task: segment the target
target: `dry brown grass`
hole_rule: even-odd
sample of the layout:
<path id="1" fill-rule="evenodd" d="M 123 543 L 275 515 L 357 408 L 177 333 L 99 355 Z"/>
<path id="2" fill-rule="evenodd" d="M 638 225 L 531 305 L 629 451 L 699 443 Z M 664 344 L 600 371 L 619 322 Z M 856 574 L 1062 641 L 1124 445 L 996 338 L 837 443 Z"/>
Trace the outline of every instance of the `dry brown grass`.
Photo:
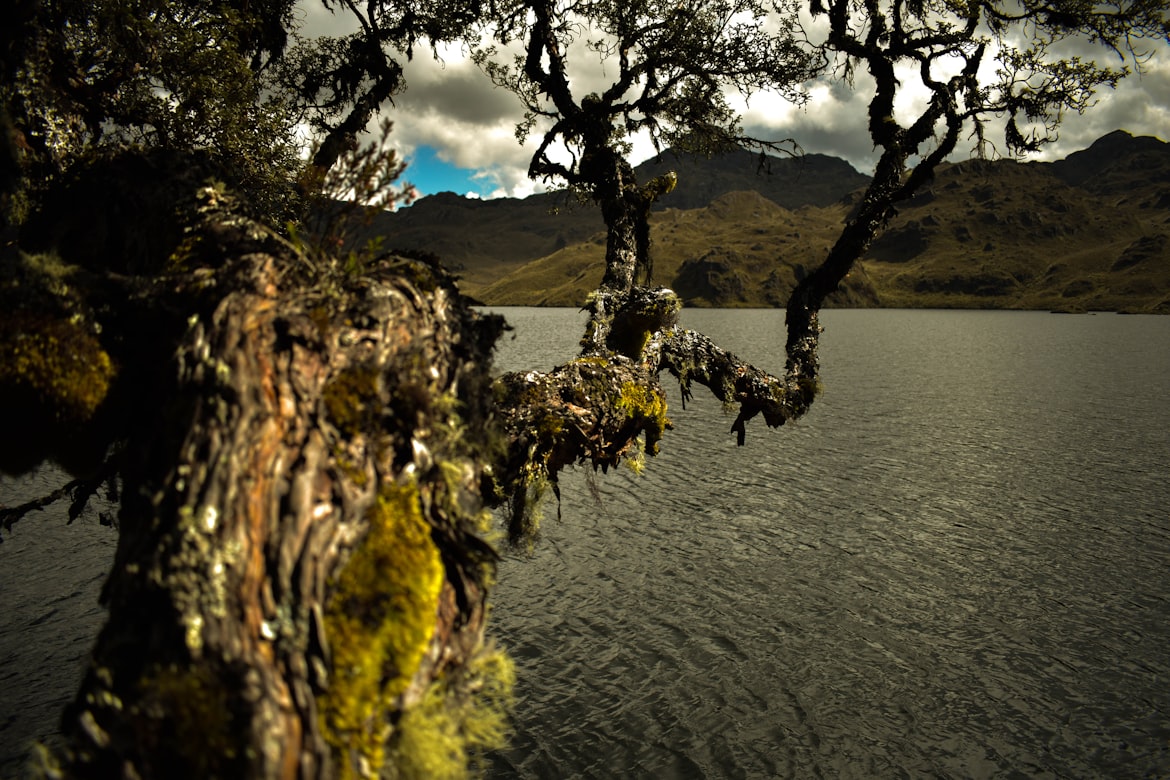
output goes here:
<path id="1" fill-rule="evenodd" d="M 941 169 L 933 185 L 901 209 L 852 276 L 837 304 L 855 306 L 1150 311 L 1170 313 L 1170 211 L 1165 206 L 1170 188 L 1157 174 L 1143 185 L 1133 183 L 1122 193 L 1095 194 L 1060 181 L 1049 166 L 1002 162 L 967 162 Z M 653 215 L 654 282 L 674 287 L 691 306 L 782 306 L 801 269 L 811 269 L 824 258 L 848 214 L 848 204 L 788 210 L 752 191 L 725 194 L 703 209 L 662 211 Z M 472 287 L 470 292 L 489 304 L 579 306 L 601 278 L 605 235 L 598 233 L 585 242 L 577 243 L 514 270 L 490 284 Z"/>

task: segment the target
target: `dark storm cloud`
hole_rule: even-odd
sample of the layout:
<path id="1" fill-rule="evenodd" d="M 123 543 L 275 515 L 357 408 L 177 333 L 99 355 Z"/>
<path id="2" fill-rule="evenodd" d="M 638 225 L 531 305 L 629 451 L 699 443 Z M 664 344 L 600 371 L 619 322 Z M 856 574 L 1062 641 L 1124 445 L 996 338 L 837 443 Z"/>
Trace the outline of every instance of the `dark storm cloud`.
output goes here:
<path id="1" fill-rule="evenodd" d="M 1124 79 L 1116 89 L 1103 89 L 1098 93 L 1096 105 L 1082 115 L 1072 114 L 1066 117 L 1059 131 L 1060 140 L 1039 155 L 1037 159 L 1057 159 L 1089 146 L 1100 137 L 1116 130 L 1124 130 L 1134 135 L 1150 135 L 1168 141 L 1167 131 L 1170 127 L 1170 61 L 1149 64 L 1144 73 Z"/>
<path id="2" fill-rule="evenodd" d="M 516 96 L 504 90 L 495 88 L 479 68 L 467 59 L 450 59 L 444 62 L 437 62 L 421 54 L 405 67 L 407 89 L 395 98 L 395 102 L 403 111 L 420 111 L 440 114 L 461 122 L 495 125 L 503 120 L 515 124 L 521 111 Z"/>
<path id="3" fill-rule="evenodd" d="M 842 113 L 831 116 L 826 113 L 816 117 L 814 108 L 809 116 L 783 126 L 745 125 L 744 129 L 749 136 L 770 140 L 782 140 L 792 138 L 803 152 L 829 155 L 845 159 L 862 173 L 871 173 L 876 157 L 866 129 L 864 113 Z"/>

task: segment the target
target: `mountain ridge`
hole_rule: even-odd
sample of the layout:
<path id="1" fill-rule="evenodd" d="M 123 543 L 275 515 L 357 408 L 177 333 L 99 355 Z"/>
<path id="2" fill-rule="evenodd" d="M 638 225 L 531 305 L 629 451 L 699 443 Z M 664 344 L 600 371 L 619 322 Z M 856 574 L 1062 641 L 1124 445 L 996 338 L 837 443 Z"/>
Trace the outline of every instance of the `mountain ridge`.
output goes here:
<path id="1" fill-rule="evenodd" d="M 1170 143 L 1117 130 L 1059 161 L 970 160 L 940 166 L 931 184 L 903 204 L 835 299 L 835 305 L 861 306 L 1014 308 L 1170 312 Z M 793 284 L 825 256 L 868 178 L 844 161 L 823 155 L 766 159 L 771 174 L 757 175 L 761 156 L 745 151 L 712 159 L 662 156 L 638 167 L 640 181 L 674 168 L 680 183 L 651 216 L 656 283 L 672 286 L 690 306 L 782 306 Z M 461 288 L 491 305 L 578 305 L 601 278 L 605 230 L 596 209 L 559 191 L 519 200 L 475 201 L 447 193 L 426 198 L 374 226 L 389 247 L 428 251 L 441 257 L 462 279 Z"/>

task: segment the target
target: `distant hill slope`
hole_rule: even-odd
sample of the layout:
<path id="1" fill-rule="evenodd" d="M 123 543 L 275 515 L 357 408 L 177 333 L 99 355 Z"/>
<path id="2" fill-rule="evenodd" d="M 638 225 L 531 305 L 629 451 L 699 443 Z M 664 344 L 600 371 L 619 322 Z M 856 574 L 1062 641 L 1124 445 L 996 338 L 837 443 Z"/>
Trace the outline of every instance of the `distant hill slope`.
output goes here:
<path id="1" fill-rule="evenodd" d="M 477 200 L 447 192 L 423 198 L 408 208 L 380 215 L 369 231 L 383 236 L 387 249 L 404 249 L 427 252 L 438 256 L 450 270 L 462 277 L 464 289 L 472 292 L 511 271 L 566 246 L 583 241 L 605 228 L 599 210 L 574 202 L 569 193 L 550 193 L 519 199 Z"/>
<path id="2" fill-rule="evenodd" d="M 567 246 L 590 239 L 605 228 L 598 210 L 591 204 L 578 202 L 572 194 L 562 191 L 516 199 L 476 200 L 446 192 L 423 198 L 412 206 L 380 216 L 370 231 L 384 236 L 387 248 L 427 251 L 440 257 L 449 268 L 463 277 L 467 289 L 473 292 L 526 263 L 551 254 Z M 808 204 L 829 205 L 868 180 L 843 160 L 818 154 L 795 158 L 762 157 L 744 150 L 709 158 L 693 155 L 679 155 L 668 149 L 659 157 L 635 168 L 641 182 L 674 169 L 680 178 L 677 188 L 659 202 L 658 209 L 689 209 L 705 206 L 729 191 L 754 190 L 777 203 L 793 208 Z"/>
<path id="3" fill-rule="evenodd" d="M 933 185 L 907 205 L 871 249 L 865 263 L 884 305 L 1170 312 L 1170 145 L 1153 138 L 1136 138 L 1118 131 L 1099 140 L 1089 148 L 1056 163 L 966 162 L 941 168 Z"/>
<path id="4" fill-rule="evenodd" d="M 786 209 L 757 193 L 739 191 L 722 195 L 705 208 L 688 210 L 667 209 L 651 216 L 655 282 L 671 287 L 691 305 L 725 307 L 782 306 L 797 278 L 822 259 L 838 231 L 845 207 Z M 576 306 L 600 283 L 604 270 L 605 235 L 599 232 L 591 241 L 573 245 L 514 270 L 477 292 L 477 297 L 490 304 Z M 838 305 L 875 306 L 880 302 L 864 269 L 857 269 L 834 300 Z M 778 248 L 784 260 L 777 261 Z"/>
<path id="5" fill-rule="evenodd" d="M 970 161 L 942 167 L 929 187 L 901 208 L 836 300 L 837 305 L 861 306 L 1092 309 L 1170 312 L 1170 144 L 1117 131 L 1059 162 Z M 840 160 L 819 155 L 771 160 L 771 175 L 757 175 L 758 155 L 742 152 L 711 160 L 666 158 L 638 167 L 643 180 L 670 168 L 679 172 L 680 184 L 652 217 L 656 282 L 671 286 L 693 306 L 781 306 L 796 279 L 823 258 L 867 179 Z M 546 194 L 522 200 L 474 201 L 447 194 L 425 198 L 378 224 L 388 246 L 424 249 L 440 256 L 463 277 L 464 290 L 489 304 L 578 305 L 602 277 L 604 228 L 594 208 L 568 203 L 565 194 Z"/>
<path id="6" fill-rule="evenodd" d="M 763 156 L 743 150 L 727 153 L 713 158 L 679 155 L 669 150 L 656 159 L 650 160 L 635 168 L 640 181 L 647 181 L 672 169 L 678 174 L 678 184 L 675 190 L 657 204 L 657 210 L 673 209 L 682 210 L 705 207 L 724 194 L 740 191 L 754 191 L 784 208 L 795 210 L 804 206 L 828 206 L 838 201 L 844 195 L 866 184 L 869 178 L 841 159 L 819 154 L 809 154 L 798 157 Z"/>

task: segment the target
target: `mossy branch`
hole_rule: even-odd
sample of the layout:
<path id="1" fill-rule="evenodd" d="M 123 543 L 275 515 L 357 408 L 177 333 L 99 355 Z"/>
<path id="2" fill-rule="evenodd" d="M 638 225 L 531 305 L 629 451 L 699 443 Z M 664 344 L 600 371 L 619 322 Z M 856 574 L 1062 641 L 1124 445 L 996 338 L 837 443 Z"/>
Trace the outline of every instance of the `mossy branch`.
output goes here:
<path id="1" fill-rule="evenodd" d="M 510 446 L 507 462 L 497 475 L 497 500 L 510 502 L 509 537 L 514 543 L 533 539 L 539 532 L 539 500 L 550 487 L 559 496 L 557 476 L 567 465 L 586 464 L 603 471 L 623 461 L 656 454 L 662 433 L 670 427 L 658 374 L 667 370 L 678 379 L 685 403 L 691 396 L 693 382 L 704 385 L 729 409 L 739 407 L 732 429 L 740 446 L 745 443 L 746 423 L 761 414 L 769 427 L 777 427 L 806 413 L 819 390 L 816 347 L 819 328 L 814 311 L 810 316 L 810 327 L 790 353 L 786 374 L 778 378 L 744 361 L 700 333 L 677 326 L 682 302 L 669 288 L 635 288 L 623 295 L 604 289 L 595 292 L 588 303 L 591 314 L 580 357 L 550 372 L 509 373 L 496 381 L 496 401 Z"/>
<path id="2" fill-rule="evenodd" d="M 648 348 L 660 369 L 669 371 L 678 379 L 685 403 L 692 395 L 691 387 L 694 381 L 706 387 L 728 408 L 738 406 L 739 412 L 730 431 L 737 433 L 737 443 L 741 446 L 745 443 L 746 423 L 761 413 L 769 427 L 777 427 L 806 413 L 820 389 L 815 368 L 815 337 L 809 345 L 802 361 L 790 361 L 789 370 L 783 378 L 774 376 L 742 360 L 732 353 L 721 348 L 701 333 L 680 328 L 670 328 L 656 334 Z"/>
<path id="3" fill-rule="evenodd" d="M 644 452 L 654 455 L 664 431 L 670 428 L 665 398 L 655 371 L 620 354 L 606 356 L 584 356 L 547 373 L 535 372 L 506 374 L 495 385 L 496 404 L 510 447 L 497 481 L 497 500 L 510 500 L 509 537 L 514 543 L 534 538 L 539 530 L 538 503 L 547 487 L 557 491 L 557 476 L 567 465 L 586 464 L 606 472 L 624 459 Z"/>

